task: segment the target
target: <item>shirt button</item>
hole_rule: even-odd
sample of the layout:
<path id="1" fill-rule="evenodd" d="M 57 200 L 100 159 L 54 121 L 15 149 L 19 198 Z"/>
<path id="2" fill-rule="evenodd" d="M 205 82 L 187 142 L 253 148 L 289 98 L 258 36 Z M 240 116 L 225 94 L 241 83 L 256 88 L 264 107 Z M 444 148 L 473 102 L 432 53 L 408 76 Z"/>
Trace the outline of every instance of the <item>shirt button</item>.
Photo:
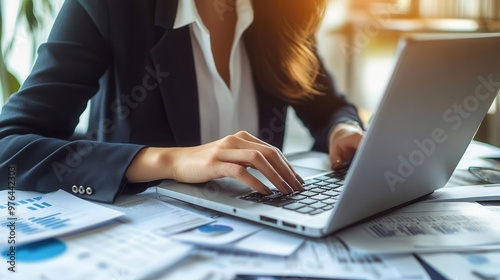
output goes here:
<path id="1" fill-rule="evenodd" d="M 72 188 L 72 192 L 75 194 L 77 194 L 79 190 L 77 186 L 75 185 L 73 185 Z"/>
<path id="2" fill-rule="evenodd" d="M 81 195 L 85 194 L 85 188 L 82 186 L 80 186 L 78 190 L 79 194 L 83 194 Z"/>
<path id="3" fill-rule="evenodd" d="M 86 190 L 86 194 L 88 195 L 92 195 L 93 193 L 93 189 L 91 187 L 87 187 Z"/>

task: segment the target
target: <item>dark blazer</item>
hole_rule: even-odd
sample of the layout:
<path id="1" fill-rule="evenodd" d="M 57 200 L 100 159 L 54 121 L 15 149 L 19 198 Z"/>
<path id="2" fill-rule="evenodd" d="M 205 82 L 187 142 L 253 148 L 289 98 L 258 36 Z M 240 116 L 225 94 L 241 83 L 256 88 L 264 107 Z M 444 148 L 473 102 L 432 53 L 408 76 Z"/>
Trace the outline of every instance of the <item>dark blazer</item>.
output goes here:
<path id="1" fill-rule="evenodd" d="M 111 203 L 121 192 L 139 192 L 156 182 L 145 184 L 128 184 L 124 174 L 136 154 L 146 146 L 191 146 L 200 144 L 200 128 L 196 77 L 188 27 L 176 30 L 172 29 L 177 9 L 177 0 L 71 0 L 65 2 L 55 22 L 47 42 L 39 47 L 37 60 L 32 71 L 19 92 L 12 96 L 2 110 L 0 118 L 0 186 L 6 189 L 9 166 L 16 166 L 16 189 L 46 192 L 63 189 L 84 198 Z M 335 90 L 331 79 L 325 74 L 317 80 L 324 88 L 324 95 L 294 107 L 296 111 L 315 139 L 314 149 L 327 152 L 327 133 L 336 123 L 348 120 L 359 120 L 356 110 Z M 287 106 L 284 102 L 272 97 L 256 84 L 259 114 L 260 138 L 278 147 L 282 147 Z M 91 118 L 88 132 L 79 140 L 71 139 L 80 116 L 91 98 Z"/>

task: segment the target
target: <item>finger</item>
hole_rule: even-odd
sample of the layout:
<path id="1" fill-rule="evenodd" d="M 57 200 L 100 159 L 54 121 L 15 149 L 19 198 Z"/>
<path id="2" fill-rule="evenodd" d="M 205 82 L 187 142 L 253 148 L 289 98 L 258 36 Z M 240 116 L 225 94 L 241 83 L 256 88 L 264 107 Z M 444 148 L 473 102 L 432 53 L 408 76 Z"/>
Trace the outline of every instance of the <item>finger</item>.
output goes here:
<path id="1" fill-rule="evenodd" d="M 261 152 L 257 150 L 237 149 L 226 149 L 220 151 L 217 157 L 219 161 L 222 161 L 231 163 L 235 163 L 241 166 L 250 166 L 258 170 L 275 186 L 283 193 L 286 194 L 293 192 L 293 189 L 282 177 L 267 160 Z"/>
<path id="2" fill-rule="evenodd" d="M 351 161 L 356 151 L 359 144 L 360 138 L 362 136 L 356 135 L 350 135 L 336 141 L 332 141 L 330 148 L 330 158 L 332 165 L 332 169 L 336 170 L 339 169 L 346 168 Z"/>
<path id="3" fill-rule="evenodd" d="M 283 154 L 279 149 L 264 141 L 245 131 L 241 131 L 235 134 L 235 135 L 239 137 L 248 141 L 263 145 L 267 147 L 273 148 L 280 152 L 279 153 L 279 154 L 285 164 L 295 173 L 295 172 L 292 165 L 291 165 Z"/>
<path id="4" fill-rule="evenodd" d="M 299 176 L 291 166 L 279 149 L 272 147 L 263 146 L 263 148 L 259 151 L 263 154 L 265 158 L 272 166 L 281 176 L 293 190 L 298 191 L 303 191 L 302 183 L 298 179 Z"/>
<path id="5" fill-rule="evenodd" d="M 364 133 L 362 129 L 358 126 L 353 125 L 349 124 L 341 123 L 334 127 L 329 137 L 329 150 L 330 158 L 332 165 L 332 169 L 336 169 L 340 168 L 346 164 L 346 162 L 350 161 L 354 155 L 363 137 Z"/>
<path id="6" fill-rule="evenodd" d="M 240 148 L 254 148 L 260 151 L 278 172 L 292 188 L 294 190 L 299 191 L 303 191 L 302 185 L 304 181 L 288 161 L 281 151 L 277 148 L 244 131 L 240 131 L 234 135 L 245 141 L 250 146 L 240 146 Z"/>
<path id="7" fill-rule="evenodd" d="M 335 170 L 337 169 L 343 164 L 344 160 L 341 154 L 340 148 L 338 146 L 334 146 L 336 147 L 330 149 L 330 159 L 332 166 L 331 166 L 333 170 Z"/>
<path id="8" fill-rule="evenodd" d="M 227 162 L 222 162 L 217 165 L 218 171 L 221 176 L 235 178 L 256 191 L 262 194 L 267 195 L 274 194 L 271 190 L 260 181 L 249 173 L 246 168 L 238 164 L 231 163 Z"/>

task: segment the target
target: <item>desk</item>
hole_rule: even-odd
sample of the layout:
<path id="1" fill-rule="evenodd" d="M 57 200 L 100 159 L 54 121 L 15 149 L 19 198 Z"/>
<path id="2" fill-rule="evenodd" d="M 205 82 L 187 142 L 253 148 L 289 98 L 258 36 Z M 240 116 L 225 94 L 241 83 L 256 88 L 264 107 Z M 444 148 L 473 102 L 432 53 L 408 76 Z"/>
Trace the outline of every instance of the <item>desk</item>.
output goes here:
<path id="1" fill-rule="evenodd" d="M 289 258 L 266 256 L 256 258 L 256 254 L 241 252 L 232 252 L 226 249 L 195 249 L 190 256 L 164 273 L 157 279 L 257 279 L 253 276 L 247 276 L 241 275 L 235 278 L 236 271 L 227 274 L 225 270 L 230 268 L 227 260 L 233 258 L 231 263 L 240 267 L 246 266 L 255 272 L 263 269 L 264 264 L 278 265 L 288 259 L 294 259 L 294 254 Z M 356 256 L 358 269 L 376 269 L 389 273 L 405 272 L 397 265 L 403 265 L 403 261 L 411 260 L 405 264 L 405 269 L 409 270 L 413 269 L 414 276 L 421 276 L 413 279 L 445 279 L 441 275 L 424 262 L 409 254 L 393 256 L 382 256 L 378 258 L 367 258 Z M 496 161 L 465 156 L 461 164 L 455 172 L 447 187 L 455 187 L 461 185 L 477 184 L 478 180 L 464 169 L 469 162 L 478 165 L 482 164 L 489 167 L 499 165 Z M 147 198 L 167 202 L 171 205 L 197 213 L 210 213 L 209 211 L 180 202 L 167 197 L 161 197 L 157 195 L 154 188 L 150 188 L 145 192 L 132 197 L 137 198 Z M 284 264 L 282 272 L 285 276 L 288 271 L 292 271 L 297 268 L 290 264 L 300 265 L 304 276 L 311 274 L 315 268 L 331 264 L 329 262 L 321 263 L 315 263 L 315 259 L 299 257 L 295 263 L 289 263 L 288 267 Z M 75 266 L 70 268 L 81 272 L 82 277 L 77 279 L 88 279 L 88 268 L 93 267 L 85 262 L 90 260 L 72 262 L 65 265 Z M 115 274 L 111 275 L 98 275 L 110 280 L 109 276 L 115 279 L 129 279 L 127 275 Z M 102 250 L 93 248 L 92 254 L 105 254 L 106 250 L 113 250 L 113 248 L 102 248 Z M 146 216 L 150 210 L 140 209 L 139 204 L 134 204 L 136 214 L 142 211 Z M 308 239 L 308 242 L 319 244 L 330 237 L 323 239 Z M 475 143 L 475 152 L 484 151 L 484 147 Z M 8 274 L 9 278 L 2 278 L 4 271 L 0 271 L 0 279 L 23 279 L 9 276 L 13 274 Z M 147 262 L 147 259 L 138 254 L 137 262 Z M 146 250 L 138 244 L 135 248 L 125 248 L 132 250 Z M 106 235 L 103 228 L 97 238 L 101 238 Z M 375 278 L 376 274 L 371 274 L 374 278 L 384 279 L 385 274 Z M 55 279 L 68 279 L 59 274 Z M 18 264 L 19 271 L 24 267 L 22 262 Z M 295 254 L 299 254 L 305 249 L 301 247 Z M 62 239 L 69 240 L 75 237 L 69 236 Z M 344 255 L 352 260 L 352 255 Z M 387 267 L 379 267 L 382 262 Z M 498 152 L 495 147 L 491 152 Z M 121 246 L 116 241 L 114 246 Z M 225 262 L 221 260 L 225 254 Z M 41 279 L 54 279 L 47 277 Z M 295 275 L 295 280 L 300 275 Z M 313 279 L 311 278 L 299 278 L 303 279 Z M 489 147 L 485 147 L 487 152 Z M 346 258 L 345 262 L 350 262 Z"/>

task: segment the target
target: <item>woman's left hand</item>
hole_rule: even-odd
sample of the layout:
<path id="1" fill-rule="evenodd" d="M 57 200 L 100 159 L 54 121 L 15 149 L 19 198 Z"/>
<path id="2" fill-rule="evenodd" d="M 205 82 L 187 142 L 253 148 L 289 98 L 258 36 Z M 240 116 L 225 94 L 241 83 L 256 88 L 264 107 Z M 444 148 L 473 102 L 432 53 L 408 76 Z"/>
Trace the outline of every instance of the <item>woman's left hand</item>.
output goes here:
<path id="1" fill-rule="evenodd" d="M 364 131 L 359 125 L 348 123 L 340 123 L 335 126 L 330 134 L 329 139 L 329 152 L 330 160 L 332 165 L 332 169 L 335 170 L 346 168 L 350 163 L 364 135 Z"/>

